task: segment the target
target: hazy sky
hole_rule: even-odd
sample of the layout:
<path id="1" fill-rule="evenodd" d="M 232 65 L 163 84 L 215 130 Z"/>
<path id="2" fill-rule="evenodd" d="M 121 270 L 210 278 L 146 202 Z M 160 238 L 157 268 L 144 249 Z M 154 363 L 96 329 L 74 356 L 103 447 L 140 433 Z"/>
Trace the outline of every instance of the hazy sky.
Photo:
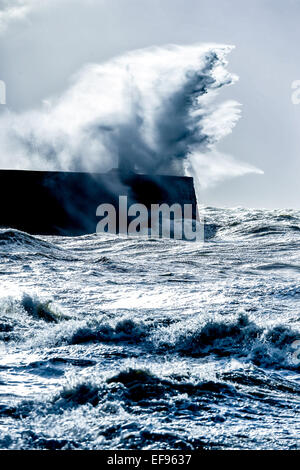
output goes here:
<path id="1" fill-rule="evenodd" d="M 299 179 L 300 171 L 300 105 L 292 104 L 292 82 L 300 79 L 300 0 L 69 0 L 12 0 L 6 1 L 0 0 L 0 79 L 7 83 L 7 107 L 16 111 L 38 107 L 42 100 L 67 88 L 71 76 L 87 62 L 101 62 L 126 51 L 153 45 L 164 45 L 168 43 L 187 44 L 202 42 L 213 42 L 236 45 L 229 58 L 229 69 L 240 77 L 240 82 L 221 91 L 221 98 L 238 100 L 242 104 L 242 117 L 231 135 L 223 140 L 218 146 L 220 150 L 263 170 L 264 175 L 252 174 L 228 180 L 202 193 L 202 202 L 211 205 L 266 207 L 300 207 Z"/>

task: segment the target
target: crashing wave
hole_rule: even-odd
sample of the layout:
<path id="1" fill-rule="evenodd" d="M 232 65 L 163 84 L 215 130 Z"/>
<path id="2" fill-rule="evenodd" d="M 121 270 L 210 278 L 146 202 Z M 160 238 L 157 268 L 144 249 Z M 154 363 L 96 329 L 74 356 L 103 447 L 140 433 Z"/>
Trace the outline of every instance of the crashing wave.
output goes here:
<path id="1" fill-rule="evenodd" d="M 162 352 L 176 352 L 180 354 L 195 357 L 204 357 L 210 355 L 214 355 L 222 357 L 242 357 L 251 361 L 258 366 L 278 368 L 298 369 L 300 364 L 296 364 L 293 360 L 293 356 L 294 352 L 293 345 L 300 337 L 300 332 L 294 331 L 286 326 L 278 326 L 271 328 L 265 328 L 256 324 L 248 319 L 246 315 L 241 315 L 238 319 L 230 322 L 222 321 L 210 321 L 204 324 L 200 322 L 195 324 L 190 330 L 187 326 L 182 326 L 181 322 L 176 326 L 175 332 L 173 327 L 169 330 L 169 334 L 165 328 L 154 337 L 154 341 L 158 349 Z"/>
<path id="2" fill-rule="evenodd" d="M 70 344 L 78 344 L 92 342 L 117 342 L 115 343 L 126 341 L 126 342 L 137 343 L 146 338 L 148 334 L 148 330 L 145 324 L 142 323 L 138 324 L 130 319 L 125 319 L 118 322 L 114 327 L 108 324 L 96 324 L 89 326 L 79 327 L 70 338 Z"/>
<path id="3" fill-rule="evenodd" d="M 64 314 L 57 309 L 53 304 L 53 300 L 42 301 L 36 297 L 33 297 L 27 294 L 24 294 L 21 301 L 21 304 L 25 311 L 34 318 L 39 320 L 43 320 L 47 322 L 56 323 L 62 320 L 67 320 L 70 318 Z"/>
<path id="4" fill-rule="evenodd" d="M 2 118 L 0 129 L 10 128 L 10 133 L 0 133 L 0 153 L 6 157 L 0 161 L 2 167 L 9 165 L 14 168 L 98 171 L 103 171 L 116 166 L 118 160 L 128 162 L 131 167 L 143 172 L 199 172 L 200 184 L 208 185 L 221 179 L 251 172 L 260 172 L 256 168 L 214 151 L 219 140 L 231 133 L 240 116 L 240 105 L 232 100 L 219 104 L 214 101 L 220 89 L 234 83 L 238 78 L 226 69 L 227 63 L 226 55 L 234 48 L 226 45 L 204 44 L 182 46 L 172 45 L 133 51 L 102 64 L 92 64 L 85 66 L 75 78 L 71 87 L 57 99 L 47 99 L 47 104 L 41 109 L 24 112 L 19 114 L 8 112 Z"/>

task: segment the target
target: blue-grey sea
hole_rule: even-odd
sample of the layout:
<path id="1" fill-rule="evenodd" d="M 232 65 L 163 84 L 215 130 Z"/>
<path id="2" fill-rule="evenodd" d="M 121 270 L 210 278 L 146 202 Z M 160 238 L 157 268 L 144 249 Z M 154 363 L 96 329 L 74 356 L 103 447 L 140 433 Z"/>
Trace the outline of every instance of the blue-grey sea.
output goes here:
<path id="1" fill-rule="evenodd" d="M 95 234 L 76 238 L 35 236 L 10 229 L 0 230 L 0 449 L 300 449 L 300 360 L 297 355 L 297 343 L 300 339 L 300 211 L 282 210 L 218 209 L 206 207 L 206 243 Z"/>

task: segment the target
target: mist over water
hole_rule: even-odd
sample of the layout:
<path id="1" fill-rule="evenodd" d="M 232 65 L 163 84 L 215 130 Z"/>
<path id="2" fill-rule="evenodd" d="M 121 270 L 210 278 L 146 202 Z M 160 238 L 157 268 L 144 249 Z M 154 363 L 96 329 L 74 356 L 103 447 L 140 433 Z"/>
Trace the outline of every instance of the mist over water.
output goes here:
<path id="1" fill-rule="evenodd" d="M 104 171 L 121 164 L 129 165 L 138 171 L 178 174 L 189 173 L 195 175 L 200 171 L 202 186 L 208 186 L 228 177 L 260 171 L 245 163 L 239 162 L 232 157 L 220 154 L 216 148 L 217 142 L 231 132 L 240 116 L 240 105 L 234 101 L 218 102 L 217 95 L 223 87 L 234 84 L 238 77 L 227 71 L 227 54 L 232 50 L 232 46 L 201 44 L 200 45 L 155 47 L 131 52 L 104 63 L 87 65 L 73 77 L 70 87 L 62 95 L 46 99 L 40 108 L 17 114 L 7 109 L 0 119 L 0 164 L 2 168 Z"/>

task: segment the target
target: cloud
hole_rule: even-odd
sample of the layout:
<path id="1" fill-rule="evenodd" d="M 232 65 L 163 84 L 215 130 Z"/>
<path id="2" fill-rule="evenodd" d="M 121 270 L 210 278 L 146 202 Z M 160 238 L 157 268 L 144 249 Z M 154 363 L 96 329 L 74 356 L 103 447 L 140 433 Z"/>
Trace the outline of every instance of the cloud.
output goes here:
<path id="1" fill-rule="evenodd" d="M 94 0 L 0 0 L 0 34 L 5 33 L 11 24 L 17 22 L 21 22 L 27 19 L 32 12 L 58 4 L 67 3 L 71 2 L 73 4 L 77 2 L 82 3 L 84 2 L 88 4 L 94 2 Z"/>
<path id="2" fill-rule="evenodd" d="M 42 3 L 37 0 L 2 0 L 0 3 L 0 33 L 5 31 L 11 23 L 17 21 L 24 20 L 30 12 Z"/>

